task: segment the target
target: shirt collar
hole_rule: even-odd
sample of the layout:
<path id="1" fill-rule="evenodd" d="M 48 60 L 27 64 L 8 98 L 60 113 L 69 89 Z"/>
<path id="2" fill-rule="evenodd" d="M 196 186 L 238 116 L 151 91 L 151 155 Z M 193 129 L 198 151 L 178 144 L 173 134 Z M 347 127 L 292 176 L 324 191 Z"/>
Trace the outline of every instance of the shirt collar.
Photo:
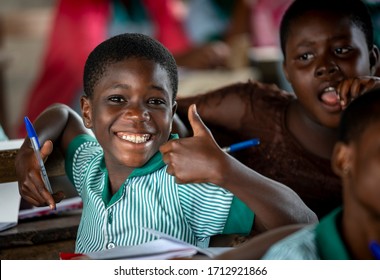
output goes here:
<path id="1" fill-rule="evenodd" d="M 324 217 L 316 227 L 316 242 L 318 251 L 322 259 L 327 260 L 350 260 L 351 258 L 343 241 L 341 235 L 339 231 L 339 224 L 342 218 L 342 207 L 339 207 L 332 212 L 328 215 Z"/>

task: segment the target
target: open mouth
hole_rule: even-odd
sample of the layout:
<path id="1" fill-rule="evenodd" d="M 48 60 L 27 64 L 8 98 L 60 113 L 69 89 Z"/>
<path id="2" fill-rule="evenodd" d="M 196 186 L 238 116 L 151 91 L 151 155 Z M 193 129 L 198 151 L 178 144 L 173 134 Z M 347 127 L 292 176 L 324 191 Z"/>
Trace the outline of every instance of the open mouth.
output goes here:
<path id="1" fill-rule="evenodd" d="M 116 136 L 126 141 L 138 144 L 148 142 L 151 138 L 151 134 L 134 134 L 119 132 L 115 134 L 118 135 Z"/>
<path id="2" fill-rule="evenodd" d="M 322 101 L 324 103 L 329 106 L 334 106 L 339 105 L 340 101 L 339 100 L 339 96 L 337 92 L 335 87 L 331 87 L 331 86 L 324 89 L 320 97 L 320 98 Z"/>

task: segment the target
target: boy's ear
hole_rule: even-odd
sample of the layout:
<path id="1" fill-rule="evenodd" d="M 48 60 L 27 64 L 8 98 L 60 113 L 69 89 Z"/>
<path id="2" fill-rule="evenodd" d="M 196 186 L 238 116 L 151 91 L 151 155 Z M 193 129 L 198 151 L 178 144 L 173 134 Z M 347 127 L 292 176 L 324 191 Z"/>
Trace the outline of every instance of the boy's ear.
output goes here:
<path id="1" fill-rule="evenodd" d="M 84 124 L 86 128 L 92 128 L 92 116 L 91 111 L 92 113 L 90 101 L 88 97 L 84 96 L 82 96 L 80 101 L 81 105 L 82 116 Z"/>
<path id="2" fill-rule="evenodd" d="M 350 171 L 351 167 L 351 158 L 352 158 L 351 154 L 352 150 L 350 146 L 342 142 L 337 142 L 334 148 L 332 156 L 332 168 L 335 173 L 340 177 L 344 176 Z"/>
<path id="3" fill-rule="evenodd" d="M 379 54 L 380 56 L 379 48 L 375 45 L 373 45 L 372 50 L 371 49 L 369 56 L 370 54 L 369 60 L 370 58 L 370 68 L 372 76 L 376 72 L 378 65 L 379 67 Z"/>
<path id="4" fill-rule="evenodd" d="M 176 101 L 173 102 L 172 111 L 172 116 L 174 116 L 176 112 L 178 105 Z"/>

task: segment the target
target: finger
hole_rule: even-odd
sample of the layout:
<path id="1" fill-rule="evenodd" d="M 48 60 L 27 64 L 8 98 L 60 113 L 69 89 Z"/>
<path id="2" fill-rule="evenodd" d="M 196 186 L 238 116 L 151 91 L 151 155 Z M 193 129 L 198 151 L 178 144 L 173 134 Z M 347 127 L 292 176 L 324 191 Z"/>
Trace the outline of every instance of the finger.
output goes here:
<path id="1" fill-rule="evenodd" d="M 22 183 L 21 193 L 28 196 L 32 197 L 39 202 L 40 206 L 41 205 L 45 204 L 45 201 L 41 194 L 42 187 L 38 187 L 43 185 L 43 183 L 39 174 L 36 170 L 33 170 L 29 172 L 28 173 L 27 179 L 23 182 Z"/>
<path id="2" fill-rule="evenodd" d="M 209 129 L 205 126 L 205 125 L 197 112 L 196 106 L 195 104 L 191 104 L 188 110 L 188 117 L 191 127 L 193 131 L 193 136 L 201 136 L 210 135 Z"/>
<path id="3" fill-rule="evenodd" d="M 164 162 L 167 163 L 167 161 L 169 162 L 168 156 L 169 158 L 170 156 L 170 152 L 172 152 L 175 148 L 176 150 L 176 145 L 178 145 L 177 141 L 178 142 L 182 140 L 180 139 L 171 139 L 159 147 L 160 152 L 162 153 Z"/>
<path id="4" fill-rule="evenodd" d="M 44 206 L 46 205 L 39 203 L 41 202 L 37 200 L 33 197 L 29 197 L 31 196 L 24 195 L 23 198 L 26 202 L 34 206 L 41 207 L 39 206 Z"/>
<path id="5" fill-rule="evenodd" d="M 66 197 L 64 192 L 63 191 L 59 191 L 53 194 L 52 195 L 55 202 L 55 203 L 59 203 L 61 201 Z"/>
<path id="6" fill-rule="evenodd" d="M 38 201 L 40 205 L 49 205 L 51 209 L 55 209 L 56 208 L 54 199 L 46 187 L 42 179 L 41 174 L 40 172 L 31 172 L 30 171 L 29 176 L 31 183 L 29 186 L 27 181 L 26 183 L 25 181 L 24 186 L 26 187 L 27 191 L 26 191 L 28 195 L 33 197 Z"/>
<path id="7" fill-rule="evenodd" d="M 56 203 L 52 195 L 45 186 L 45 185 L 39 187 L 39 191 L 44 199 L 44 200 L 49 207 L 53 210 L 57 209 L 56 208 Z"/>
<path id="8" fill-rule="evenodd" d="M 27 185 L 27 183 L 25 183 L 26 184 L 23 184 L 21 190 L 20 188 L 20 193 L 24 199 L 30 203 L 35 206 L 46 206 L 47 204 L 44 198 L 41 194 L 39 190 L 40 188 L 35 185 Z"/>
<path id="9" fill-rule="evenodd" d="M 50 154 L 52 153 L 53 149 L 53 145 L 52 141 L 48 140 L 47 141 L 46 140 L 40 150 L 41 156 L 41 157 L 43 160 L 45 162 Z"/>
<path id="10" fill-rule="evenodd" d="M 350 97 L 349 101 L 351 102 L 352 100 L 356 98 L 360 95 L 361 95 L 364 88 L 361 82 L 361 80 L 357 79 L 355 79 L 351 85 L 350 92 Z"/>
<path id="11" fill-rule="evenodd" d="M 343 83 L 339 84 L 338 88 L 338 93 L 341 106 L 344 107 L 347 105 L 350 98 L 349 94 L 350 94 L 351 81 L 345 80 Z"/>

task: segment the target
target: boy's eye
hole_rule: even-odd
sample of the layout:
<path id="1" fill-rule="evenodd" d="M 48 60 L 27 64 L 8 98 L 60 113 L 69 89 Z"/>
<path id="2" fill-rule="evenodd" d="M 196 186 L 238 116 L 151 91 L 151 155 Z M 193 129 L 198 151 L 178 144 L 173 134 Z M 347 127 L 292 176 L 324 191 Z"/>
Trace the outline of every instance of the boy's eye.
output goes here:
<path id="1" fill-rule="evenodd" d="M 120 103 L 125 101 L 125 99 L 121 96 L 111 96 L 107 99 L 110 101 L 116 103 Z"/>
<path id="2" fill-rule="evenodd" d="M 302 61 L 306 61 L 311 59 L 315 56 L 311 53 L 305 53 L 301 55 L 297 58 Z"/>
<path id="3" fill-rule="evenodd" d="M 348 53 L 351 49 L 346 47 L 341 47 L 343 48 L 336 48 L 335 51 L 337 54 L 344 54 Z"/>
<path id="4" fill-rule="evenodd" d="M 167 104 L 166 103 L 166 101 L 162 99 L 158 98 L 152 98 L 148 100 L 148 104 L 157 105 Z"/>

